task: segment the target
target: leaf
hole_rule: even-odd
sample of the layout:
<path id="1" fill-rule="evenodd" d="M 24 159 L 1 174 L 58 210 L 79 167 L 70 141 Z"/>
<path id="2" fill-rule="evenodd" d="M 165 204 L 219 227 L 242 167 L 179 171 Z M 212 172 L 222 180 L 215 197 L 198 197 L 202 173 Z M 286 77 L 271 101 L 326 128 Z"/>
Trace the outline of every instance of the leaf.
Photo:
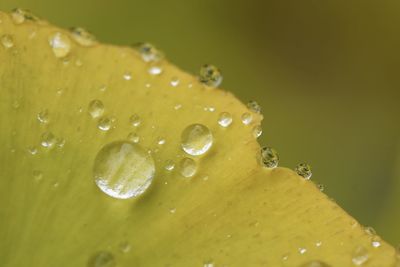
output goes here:
<path id="1" fill-rule="evenodd" d="M 0 77 L 1 149 L 0 158 L 2 174 L 0 181 L 0 266 L 147 266 L 348 266 L 365 262 L 365 266 L 393 266 L 396 259 L 394 249 L 374 235 L 368 234 L 358 223 L 318 190 L 314 184 L 285 168 L 263 168 L 259 162 L 260 149 L 252 130 L 261 123 L 262 116 L 249 110 L 230 93 L 205 86 L 197 78 L 183 72 L 164 60 L 151 59 L 143 60 L 142 54 L 131 48 L 99 44 L 84 31 L 70 33 L 19 11 L 17 19 L 0 12 Z M 150 188 L 142 195 L 125 200 L 110 197 L 97 188 L 93 175 L 94 162 L 100 150 L 108 144 L 126 139 L 133 132 L 140 137 L 139 146 L 150 151 L 156 167 L 155 176 Z M 188 156 L 181 148 L 181 135 L 185 127 L 197 122 L 208 127 L 213 135 L 213 145 L 206 155 L 199 157 Z M 198 166 L 198 172 L 190 179 L 180 175 L 179 163 L 183 157 L 193 158 Z M 232 113 L 233 123 L 228 127 L 221 127 L 218 122 L 220 112 Z M 247 126 L 241 122 L 243 113 L 251 113 L 252 121 Z M 140 126 L 134 127 L 130 119 L 136 113 L 141 119 Z M 177 167 L 172 171 L 164 170 L 167 161 L 174 161 Z M 373 240 L 379 240 L 380 247 L 371 246 Z"/>

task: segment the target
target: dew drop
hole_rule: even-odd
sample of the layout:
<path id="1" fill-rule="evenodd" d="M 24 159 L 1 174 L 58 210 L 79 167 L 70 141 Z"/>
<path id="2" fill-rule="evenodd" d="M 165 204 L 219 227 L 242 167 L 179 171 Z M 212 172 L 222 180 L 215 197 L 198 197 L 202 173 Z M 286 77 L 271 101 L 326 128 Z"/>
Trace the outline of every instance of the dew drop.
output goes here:
<path id="1" fill-rule="evenodd" d="M 46 148 L 51 148 L 55 145 L 56 141 L 56 137 L 50 132 L 46 132 L 42 134 L 41 139 L 41 145 Z"/>
<path id="2" fill-rule="evenodd" d="M 166 142 L 167 141 L 163 138 L 158 138 L 157 143 L 159 145 L 164 145 Z"/>
<path id="3" fill-rule="evenodd" d="M 359 266 L 364 264 L 369 259 L 369 255 L 367 250 L 362 246 L 358 246 L 354 251 L 352 257 L 352 261 L 354 265 Z"/>
<path id="4" fill-rule="evenodd" d="M 322 192 L 323 192 L 325 188 L 324 185 L 319 183 L 319 184 L 316 185 L 318 189 Z"/>
<path id="5" fill-rule="evenodd" d="M 129 120 L 130 124 L 134 127 L 136 127 L 140 126 L 141 122 L 141 118 L 136 114 L 135 114 L 131 116 L 130 116 Z"/>
<path id="6" fill-rule="evenodd" d="M 130 134 L 129 132 L 127 139 L 134 143 L 139 143 L 140 139 L 139 135 L 137 133 L 131 132 Z"/>
<path id="7" fill-rule="evenodd" d="M 62 33 L 58 32 L 55 33 L 49 36 L 49 41 L 50 47 L 51 47 L 54 54 L 57 58 L 61 58 L 66 57 L 69 53 L 71 49 L 71 42 L 68 36 Z"/>
<path id="8" fill-rule="evenodd" d="M 168 171 L 170 171 L 174 170 L 175 166 L 175 163 L 171 160 L 166 160 L 165 163 L 165 169 Z"/>
<path id="9" fill-rule="evenodd" d="M 197 171 L 197 164 L 193 159 L 184 157 L 186 158 L 184 158 L 182 159 L 179 164 L 179 168 L 180 172 L 183 177 L 189 178 L 195 175 Z"/>
<path id="10" fill-rule="evenodd" d="M 29 146 L 31 147 L 28 147 L 28 153 L 32 155 L 36 155 L 38 152 L 38 151 L 37 147 L 33 146 Z"/>
<path id="11" fill-rule="evenodd" d="M 20 24 L 24 23 L 27 20 L 33 21 L 37 21 L 38 19 L 35 15 L 28 10 L 20 9 L 21 8 L 16 8 L 11 11 L 11 17 L 15 24 Z"/>
<path id="12" fill-rule="evenodd" d="M 211 147 L 213 143 L 213 137 L 211 131 L 205 126 L 201 124 L 193 124 L 186 127 L 183 131 L 181 135 L 181 146 L 184 151 L 188 154 L 193 156 L 197 156 L 205 154 Z"/>
<path id="13" fill-rule="evenodd" d="M 111 128 L 112 124 L 112 120 L 108 117 L 103 117 L 101 118 L 100 118 L 97 125 L 98 129 L 99 129 L 103 131 L 109 131 Z"/>
<path id="14" fill-rule="evenodd" d="M 250 113 L 246 112 L 242 114 L 241 119 L 243 124 L 248 125 L 252 122 L 253 118 L 253 117 Z"/>
<path id="15" fill-rule="evenodd" d="M 14 41 L 12 36 L 8 34 L 5 34 L 1 36 L 0 40 L 4 48 L 8 49 L 13 47 L 14 45 Z"/>
<path id="16" fill-rule="evenodd" d="M 200 68 L 199 77 L 200 82 L 201 82 L 207 86 L 212 87 L 214 88 L 219 86 L 221 83 L 223 78 L 219 69 L 213 65 L 205 64 Z"/>
<path id="17" fill-rule="evenodd" d="M 257 138 L 261 136 L 262 134 L 262 127 L 260 125 L 256 125 L 255 127 L 254 125 L 252 132 L 254 137 Z"/>
<path id="18" fill-rule="evenodd" d="M 163 53 L 158 50 L 157 50 L 155 46 L 149 43 L 139 43 L 134 46 L 138 49 L 138 50 L 142 58 L 145 62 L 156 62 L 162 60 L 164 57 Z"/>
<path id="19" fill-rule="evenodd" d="M 131 72 L 125 72 L 123 75 L 123 79 L 127 81 L 131 80 L 132 79 L 132 75 Z"/>
<path id="20" fill-rule="evenodd" d="M 261 106 L 255 101 L 252 100 L 247 103 L 247 107 L 253 112 L 257 113 L 261 113 Z"/>
<path id="21" fill-rule="evenodd" d="M 299 267 L 329 267 L 331 266 L 321 261 L 315 260 L 313 261 L 311 261 L 303 264 Z"/>
<path id="22" fill-rule="evenodd" d="M 204 267 L 214 267 L 214 263 L 212 261 L 208 261 L 204 263 L 203 266 Z"/>
<path id="23" fill-rule="evenodd" d="M 96 44 L 97 42 L 95 36 L 85 29 L 81 27 L 74 27 L 70 29 L 73 39 L 79 44 L 86 47 L 92 46 Z"/>
<path id="24" fill-rule="evenodd" d="M 173 87 L 177 87 L 179 85 L 180 81 L 178 77 L 172 77 L 170 83 L 171 86 Z"/>
<path id="25" fill-rule="evenodd" d="M 43 173 L 42 172 L 38 170 L 34 170 L 32 173 L 34 181 L 36 182 L 40 182 L 38 181 L 42 180 L 43 176 Z"/>
<path id="26" fill-rule="evenodd" d="M 226 112 L 223 112 L 219 114 L 218 120 L 218 124 L 221 126 L 226 128 L 227 127 L 231 125 L 232 121 L 233 121 L 232 116 L 230 113 Z"/>
<path id="27" fill-rule="evenodd" d="M 121 243 L 120 242 L 119 247 L 120 251 L 124 253 L 128 253 L 131 249 L 131 245 L 126 241 Z"/>
<path id="28" fill-rule="evenodd" d="M 48 124 L 49 122 L 49 113 L 47 109 L 45 109 L 38 113 L 37 118 L 38 121 L 43 124 Z"/>
<path id="29" fill-rule="evenodd" d="M 101 252 L 97 252 L 93 257 L 89 259 L 88 266 L 89 267 L 112 267 L 116 266 L 116 262 L 114 256 L 110 252 L 104 251 L 99 251 Z"/>
<path id="30" fill-rule="evenodd" d="M 371 239 L 371 243 L 372 247 L 377 248 L 379 248 L 381 246 L 381 242 L 379 237 L 377 236 L 376 236 Z"/>
<path id="31" fill-rule="evenodd" d="M 377 234 L 374 228 L 369 226 L 368 226 L 364 227 L 364 229 L 365 233 L 369 235 L 370 236 L 375 236 Z"/>
<path id="32" fill-rule="evenodd" d="M 137 144 L 124 141 L 116 141 L 105 146 L 100 150 L 96 157 L 94 164 L 94 178 L 97 185 L 103 192 L 112 197 L 120 199 L 126 199 L 140 195 L 146 191 L 152 182 L 155 172 L 155 165 L 152 156 L 145 151 L 142 147 Z"/>
<path id="33" fill-rule="evenodd" d="M 163 71 L 163 69 L 161 67 L 157 66 L 153 66 L 148 69 L 148 73 L 152 75 L 160 75 Z"/>
<path id="34" fill-rule="evenodd" d="M 279 160 L 279 156 L 276 150 L 270 147 L 263 147 L 260 152 L 261 156 L 261 162 L 262 166 L 269 168 L 274 168 L 278 166 Z"/>
<path id="35" fill-rule="evenodd" d="M 102 116 L 104 112 L 104 104 L 99 100 L 93 100 L 89 103 L 88 107 L 88 111 L 92 118 L 97 118 Z"/>
<path id="36" fill-rule="evenodd" d="M 297 165 L 295 169 L 296 173 L 304 178 L 304 179 L 309 180 L 311 178 L 312 174 L 311 167 L 306 163 L 301 163 Z"/>
<path id="37" fill-rule="evenodd" d="M 301 254 L 305 254 L 307 251 L 307 249 L 302 247 L 300 247 L 299 249 L 298 247 L 298 252 Z"/>
<path id="38" fill-rule="evenodd" d="M 175 110 L 178 110 L 182 108 L 182 104 L 176 104 L 174 107 Z"/>

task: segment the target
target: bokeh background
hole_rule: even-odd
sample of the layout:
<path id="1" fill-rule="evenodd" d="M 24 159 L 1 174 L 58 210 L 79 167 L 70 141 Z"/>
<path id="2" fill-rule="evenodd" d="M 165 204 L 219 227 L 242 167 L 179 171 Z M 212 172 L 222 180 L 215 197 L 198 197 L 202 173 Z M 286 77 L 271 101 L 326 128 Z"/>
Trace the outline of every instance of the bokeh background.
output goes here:
<path id="1" fill-rule="evenodd" d="M 310 1 L 264 0 L 73 0 L 64 1 L 43 0 L 0 0 L 0 10 L 10 10 L 15 7 L 25 8 L 57 25 L 65 27 L 81 26 L 90 30 L 103 42 L 126 45 L 142 41 L 151 42 L 165 52 L 168 59 L 188 72 L 197 73 L 200 66 L 205 63 L 214 64 L 222 70 L 224 77 L 223 87 L 233 92 L 243 101 L 254 99 L 262 105 L 265 118 L 263 125 L 264 134 L 259 142 L 276 148 L 281 154 L 281 165 L 292 168 L 299 162 L 309 162 L 313 167 L 313 180 L 325 185 L 325 192 L 364 225 L 373 226 L 382 237 L 394 245 L 400 242 L 400 2 L 396 0 L 369 1 L 365 0 Z"/>

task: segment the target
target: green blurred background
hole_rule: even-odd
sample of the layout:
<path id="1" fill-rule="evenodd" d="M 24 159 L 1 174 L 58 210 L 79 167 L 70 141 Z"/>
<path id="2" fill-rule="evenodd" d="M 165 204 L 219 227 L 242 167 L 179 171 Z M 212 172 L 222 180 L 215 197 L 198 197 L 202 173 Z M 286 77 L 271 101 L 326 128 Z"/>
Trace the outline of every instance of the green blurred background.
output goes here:
<path id="1" fill-rule="evenodd" d="M 205 63 L 215 64 L 222 70 L 224 77 L 223 88 L 227 88 L 244 101 L 255 99 L 262 105 L 265 118 L 263 125 L 264 132 L 261 143 L 275 147 L 281 154 L 281 165 L 292 168 L 299 162 L 306 161 L 312 165 L 314 174 L 312 179 L 325 185 L 325 192 L 363 224 L 373 226 L 381 236 L 393 244 L 400 243 L 400 28 L 400 2 L 396 0 L 390 1 L 344 0 L 327 1 L 241 0 L 148 0 L 144 1 L 128 0 L 72 0 L 64 1 L 42 0 L 1 0 L 0 9 L 9 10 L 15 7 L 26 8 L 57 25 L 65 27 L 82 26 L 90 30 L 103 42 L 126 45 L 140 41 L 149 41 L 165 52 L 169 60 L 188 72 L 197 73 L 199 66 Z"/>

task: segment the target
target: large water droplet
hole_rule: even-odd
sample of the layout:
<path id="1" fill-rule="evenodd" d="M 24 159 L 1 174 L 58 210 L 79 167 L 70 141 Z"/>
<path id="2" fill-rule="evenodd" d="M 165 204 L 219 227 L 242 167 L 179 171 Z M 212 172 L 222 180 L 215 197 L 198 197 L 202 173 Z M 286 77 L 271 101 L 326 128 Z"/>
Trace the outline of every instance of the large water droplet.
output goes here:
<path id="1" fill-rule="evenodd" d="M 252 111 L 256 113 L 261 113 L 261 106 L 255 101 L 252 100 L 247 103 L 247 107 Z"/>
<path id="2" fill-rule="evenodd" d="M 276 150 L 270 147 L 264 147 L 262 148 L 261 149 L 261 164 L 265 167 L 270 168 L 274 168 L 278 166 L 279 160 L 279 156 Z"/>
<path id="3" fill-rule="evenodd" d="M 331 266 L 321 261 L 315 260 L 313 261 L 311 261 L 303 264 L 299 267 L 329 267 Z"/>
<path id="4" fill-rule="evenodd" d="M 55 56 L 58 58 L 62 58 L 67 56 L 69 53 L 71 49 L 71 42 L 68 36 L 62 33 L 58 32 L 55 33 L 49 36 L 49 43 Z"/>
<path id="5" fill-rule="evenodd" d="M 180 161 L 179 166 L 179 170 L 182 176 L 188 178 L 189 178 L 195 175 L 197 171 L 197 164 L 193 159 L 189 158 L 184 158 Z"/>
<path id="6" fill-rule="evenodd" d="M 137 144 L 124 141 L 117 141 L 104 146 L 99 152 L 96 157 L 94 165 L 94 178 L 97 185 L 103 192 L 112 197 L 121 199 L 125 199 L 137 196 L 145 192 L 152 182 L 155 172 L 155 165 L 152 156 L 149 154 Z"/>
<path id="7" fill-rule="evenodd" d="M 233 121 L 232 116 L 230 113 L 226 112 L 223 112 L 219 114 L 218 120 L 218 124 L 221 126 L 226 128 L 227 127 L 231 125 L 232 121 Z"/>
<path id="8" fill-rule="evenodd" d="M 100 251 L 102 252 L 98 252 L 91 258 L 90 259 L 88 263 L 88 267 L 112 267 L 116 266 L 116 262 L 114 256 L 110 252 L 104 251 Z"/>
<path id="9" fill-rule="evenodd" d="M 89 103 L 88 107 L 88 111 L 92 118 L 97 118 L 103 115 L 104 111 L 104 104 L 99 100 L 93 100 Z"/>
<path id="10" fill-rule="evenodd" d="M 205 126 L 201 124 L 192 124 L 184 129 L 181 135 L 181 145 L 183 150 L 188 154 L 193 156 L 197 156 L 205 154 L 211 147 L 213 142 L 213 137 L 211 131 Z"/>
<path id="11" fill-rule="evenodd" d="M 8 49 L 13 47 L 14 45 L 14 41 L 12 36 L 8 34 L 5 34 L 1 36 L 0 40 L 4 48 Z"/>
<path id="12" fill-rule="evenodd" d="M 95 45 L 97 42 L 95 36 L 85 29 L 81 27 L 74 27 L 70 29 L 73 39 L 79 44 L 87 47 Z"/>
<path id="13" fill-rule="evenodd" d="M 219 69 L 213 65 L 205 64 L 200 69 L 200 73 L 199 80 L 204 84 L 210 87 L 218 87 L 221 83 L 223 78 Z"/>
<path id="14" fill-rule="evenodd" d="M 28 10 L 20 9 L 21 8 L 16 8 L 11 11 L 11 17 L 15 24 L 20 24 L 24 23 L 27 20 L 33 21 L 37 21 L 38 19 L 35 15 Z"/>
<path id="15" fill-rule="evenodd" d="M 306 163 L 301 163 L 297 165 L 295 169 L 296 173 L 304 178 L 304 179 L 309 180 L 311 178 L 312 174 L 311 167 Z"/>
<path id="16" fill-rule="evenodd" d="M 354 265 L 359 266 L 364 264 L 369 259 L 369 255 L 367 250 L 362 246 L 358 246 L 354 251 L 352 257 L 352 261 Z"/>
<path id="17" fill-rule="evenodd" d="M 156 49 L 156 47 L 149 43 L 139 43 L 134 46 L 138 49 L 138 50 L 142 58 L 145 62 L 155 62 L 160 61 L 164 57 L 163 53 Z"/>

